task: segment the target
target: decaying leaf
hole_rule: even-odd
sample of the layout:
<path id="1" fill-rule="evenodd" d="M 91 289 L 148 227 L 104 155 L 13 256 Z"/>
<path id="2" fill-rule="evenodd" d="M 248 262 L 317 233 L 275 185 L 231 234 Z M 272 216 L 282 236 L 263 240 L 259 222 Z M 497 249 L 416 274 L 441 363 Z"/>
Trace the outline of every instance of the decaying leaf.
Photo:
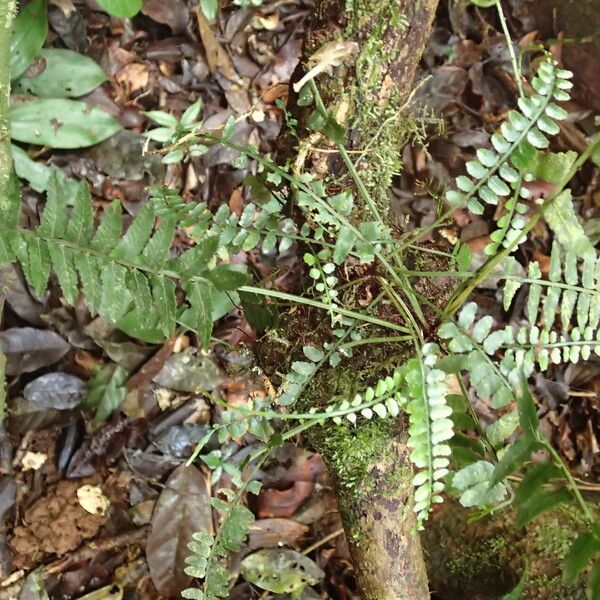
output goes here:
<path id="1" fill-rule="evenodd" d="M 306 586 L 315 584 L 323 579 L 324 573 L 311 559 L 296 551 L 285 549 L 267 549 L 256 552 L 245 557 L 241 564 L 241 574 L 248 582 L 261 588 L 279 594 L 297 592 Z"/>
<path id="2" fill-rule="evenodd" d="M 184 574 L 185 558 L 189 553 L 187 545 L 192 539 L 192 534 L 199 531 L 207 531 L 212 533 L 213 528 L 209 481 L 207 477 L 194 466 L 180 465 L 169 477 L 155 507 L 152 520 L 152 529 L 146 544 L 146 555 L 152 581 L 161 594 L 168 597 L 178 597 L 181 591 L 189 586 L 191 578 Z"/>

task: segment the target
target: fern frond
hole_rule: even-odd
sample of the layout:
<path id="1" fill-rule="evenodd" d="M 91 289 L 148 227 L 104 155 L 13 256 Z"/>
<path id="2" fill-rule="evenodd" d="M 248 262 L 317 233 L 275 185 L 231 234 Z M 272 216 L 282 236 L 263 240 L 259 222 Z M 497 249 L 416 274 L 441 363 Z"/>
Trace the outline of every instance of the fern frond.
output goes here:
<path id="1" fill-rule="evenodd" d="M 75 305 L 81 288 L 90 312 L 99 315 L 116 324 L 127 323 L 139 338 L 171 335 L 177 322 L 200 334 L 204 346 L 208 344 L 211 336 L 213 299 L 218 290 L 232 290 L 246 282 L 245 276 L 224 266 L 215 268 L 218 236 L 208 236 L 174 260 L 169 260 L 169 253 L 174 236 L 176 220 L 174 216 L 164 216 L 157 225 L 153 207 L 149 204 L 143 206 L 123 236 L 123 220 L 119 203 L 115 201 L 106 210 L 98 227 L 94 230 L 92 200 L 87 185 L 80 182 L 70 212 L 67 203 L 67 196 L 57 168 L 53 167 L 48 183 L 46 204 L 41 214 L 39 226 L 35 230 L 19 229 L 20 197 L 17 187 L 2 197 L 4 218 L 0 226 L 0 262 L 19 261 L 26 278 L 38 295 L 45 291 L 51 272 L 56 275 L 66 302 Z M 175 297 L 177 280 L 188 295 L 178 309 Z"/>
<path id="2" fill-rule="evenodd" d="M 568 89 L 572 87 L 570 72 L 556 68 L 556 61 L 549 57 L 540 64 L 532 83 L 535 92 L 528 98 L 518 98 L 518 110 L 509 111 L 507 119 L 491 137 L 492 149 L 478 149 L 477 158 L 466 163 L 467 175 L 458 176 L 455 181 L 458 191 L 448 191 L 446 197 L 450 204 L 467 206 L 470 211 L 476 214 L 482 214 L 486 205 L 497 205 L 502 198 L 507 212 L 498 221 L 498 228 L 491 236 L 491 243 L 484 249 L 489 256 L 495 254 L 501 246 L 507 247 L 521 240 L 525 220 L 523 216 L 529 208 L 521 200 L 529 197 L 529 190 L 521 184 L 534 178 L 530 167 L 538 149 L 548 148 L 549 142 L 545 134 L 553 135 L 560 131 L 556 121 L 566 119 L 567 113 L 555 104 L 553 100 L 563 101 L 569 99 Z"/>
<path id="3" fill-rule="evenodd" d="M 449 456 L 452 450 L 446 442 L 454 436 L 453 424 L 450 418 L 452 410 L 446 403 L 447 388 L 445 383 L 446 375 L 442 370 L 436 368 L 438 347 L 433 344 L 425 344 L 422 349 L 422 358 L 410 360 L 407 366 L 406 379 L 412 399 L 407 406 L 410 424 L 408 445 L 412 450 L 410 459 L 418 470 L 413 480 L 417 527 L 420 531 L 432 508 L 433 503 L 439 503 L 443 501 L 441 494 L 445 487 L 443 479 L 449 474 Z"/>

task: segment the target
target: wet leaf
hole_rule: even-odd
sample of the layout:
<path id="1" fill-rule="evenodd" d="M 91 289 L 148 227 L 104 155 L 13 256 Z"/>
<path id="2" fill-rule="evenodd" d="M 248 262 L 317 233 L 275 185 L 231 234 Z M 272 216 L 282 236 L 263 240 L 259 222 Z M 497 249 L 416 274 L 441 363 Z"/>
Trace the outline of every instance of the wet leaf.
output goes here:
<path id="1" fill-rule="evenodd" d="M 155 507 L 152 519 L 152 529 L 146 544 L 146 555 L 151 577 L 158 591 L 164 596 L 179 597 L 179 593 L 190 584 L 191 578 L 184 574 L 185 558 L 189 553 L 187 545 L 192 539 L 192 534 L 199 531 L 206 531 L 212 534 L 212 514 L 210 502 L 210 491 L 208 479 L 194 466 L 181 465 L 169 477 Z"/>
<path id="2" fill-rule="evenodd" d="M 111 116 L 102 110 L 79 101 L 64 99 L 42 99 L 21 103 L 10 108 L 11 132 L 11 137 L 17 141 L 64 149 L 83 148 L 100 142 L 121 130 L 121 125 Z"/>
<path id="3" fill-rule="evenodd" d="M 31 372 L 54 363 L 61 359 L 69 350 L 69 345 L 55 332 L 27 327 L 22 328 L 10 328 L 0 333 L 0 348 L 6 356 L 6 373 L 10 376 Z"/>
<path id="4" fill-rule="evenodd" d="M 245 557 L 241 564 L 241 574 L 248 582 L 261 588 L 279 594 L 296 592 L 306 586 L 315 584 L 323 579 L 324 573 L 312 560 L 296 551 L 284 549 L 264 549 Z"/>
<path id="5" fill-rule="evenodd" d="M 82 380 L 75 376 L 61 372 L 47 373 L 37 378 L 26 385 L 23 391 L 23 396 L 27 403 L 27 407 L 30 412 L 40 411 L 49 409 L 64 410 L 72 409 L 79 405 L 86 391 L 86 385 Z"/>
<path id="6" fill-rule="evenodd" d="M 222 375 L 219 369 L 212 360 L 196 353 L 195 349 L 189 348 L 180 353 L 173 355 L 165 361 L 164 365 L 158 374 L 154 377 L 153 381 L 163 387 L 178 391 L 195 393 L 214 390 L 222 381 Z"/>

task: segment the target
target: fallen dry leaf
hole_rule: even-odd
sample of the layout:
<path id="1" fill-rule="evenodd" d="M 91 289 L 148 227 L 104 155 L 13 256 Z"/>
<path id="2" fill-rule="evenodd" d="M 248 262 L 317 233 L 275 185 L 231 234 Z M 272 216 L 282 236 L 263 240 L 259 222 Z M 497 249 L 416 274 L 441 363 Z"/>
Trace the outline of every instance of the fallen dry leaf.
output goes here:
<path id="1" fill-rule="evenodd" d="M 21 464 L 22 464 L 22 471 L 33 470 L 37 471 L 41 468 L 43 464 L 47 461 L 48 457 L 46 453 L 40 452 L 34 452 L 28 451 L 23 457 Z"/>
<path id="2" fill-rule="evenodd" d="M 77 489 L 77 498 L 82 508 L 91 514 L 105 515 L 110 505 L 109 499 L 103 494 L 102 490 L 99 486 L 83 485 Z"/>

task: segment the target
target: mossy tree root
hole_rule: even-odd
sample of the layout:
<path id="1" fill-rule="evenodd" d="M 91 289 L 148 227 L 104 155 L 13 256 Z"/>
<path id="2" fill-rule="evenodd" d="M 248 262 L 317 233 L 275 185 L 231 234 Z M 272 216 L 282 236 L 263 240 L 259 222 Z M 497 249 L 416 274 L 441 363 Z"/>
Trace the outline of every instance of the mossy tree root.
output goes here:
<path id="1" fill-rule="evenodd" d="M 408 136 L 402 117 L 404 105 L 412 90 L 416 69 L 429 35 L 438 0 L 319 0 L 305 38 L 305 58 L 329 42 L 356 42 L 359 54 L 329 74 L 317 77 L 317 86 L 325 105 L 349 129 L 347 149 L 369 148 L 357 166 L 366 187 L 384 220 L 390 216 L 388 195 L 393 175 L 399 170 L 401 146 Z M 395 425 L 384 427 L 369 421 L 349 430 L 344 425 L 324 427 L 310 436 L 312 444 L 325 458 L 337 483 L 338 505 L 343 518 L 361 598 L 365 600 L 425 600 L 429 598 L 426 570 L 412 507 L 412 477 L 405 424 L 400 418 Z M 339 367 L 316 377 L 328 385 L 311 384 L 312 391 L 302 401 L 323 407 L 338 393 L 358 392 L 388 373 L 390 365 L 374 356 L 366 356 L 364 368 L 358 368 L 356 357 L 342 374 Z M 343 175 L 345 167 L 337 154 L 313 153 L 312 147 L 327 145 L 327 139 L 314 140 L 306 122 L 311 110 L 296 107 L 293 95 L 289 106 L 299 122 L 301 167 L 319 177 L 326 174 Z M 357 217 L 373 218 L 360 193 L 355 193 Z M 397 344 L 392 353 L 402 362 L 408 355 L 407 349 Z M 290 143 L 279 153 L 289 159 Z M 331 382 L 345 380 L 344 391 Z M 299 70 L 295 75 L 296 82 L 304 74 Z"/>

